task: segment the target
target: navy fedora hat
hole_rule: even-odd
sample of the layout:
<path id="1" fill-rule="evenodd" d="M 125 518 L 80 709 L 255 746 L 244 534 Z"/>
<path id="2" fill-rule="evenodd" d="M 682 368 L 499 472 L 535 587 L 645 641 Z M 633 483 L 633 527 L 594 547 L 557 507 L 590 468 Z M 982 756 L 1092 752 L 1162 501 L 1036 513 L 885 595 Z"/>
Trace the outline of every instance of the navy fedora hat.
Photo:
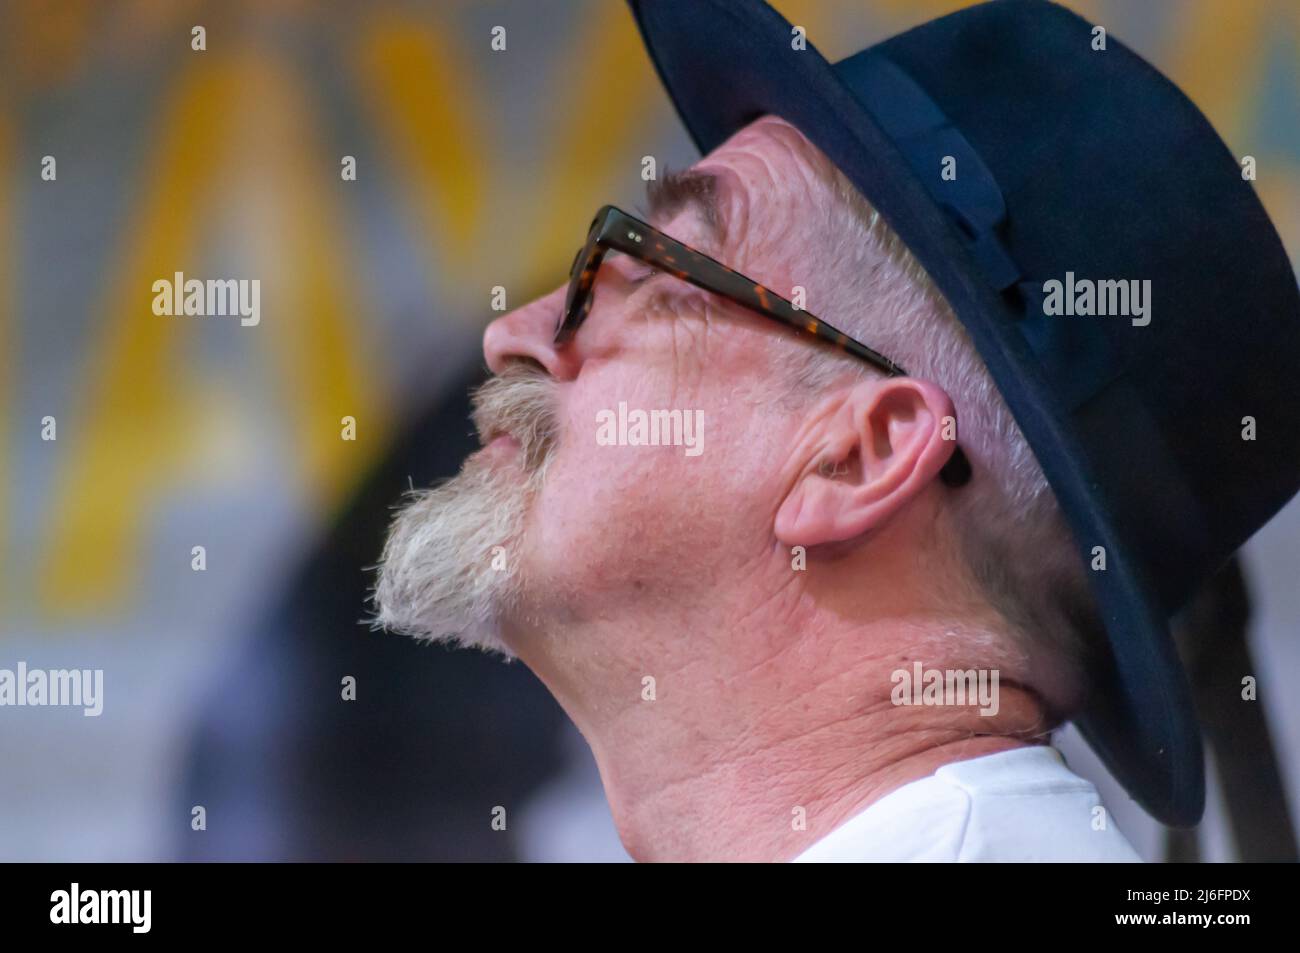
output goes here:
<path id="1" fill-rule="evenodd" d="M 1196 825 L 1205 804 L 1203 754 L 1193 701 L 1170 634 L 1169 620 L 1210 575 L 1300 489 L 1300 295 L 1287 255 L 1241 166 L 1197 108 L 1158 71 L 1110 35 L 1099 50 L 1093 23 L 1044 0 L 998 0 L 944 16 L 832 64 L 761 0 L 628 0 L 654 65 L 697 147 L 706 153 L 761 114 L 776 114 L 794 125 L 844 172 L 919 259 L 968 332 L 1039 461 L 1074 534 L 1106 631 L 1088 700 L 1075 721 L 1093 748 L 1135 799 L 1166 825 Z M 1101 316 L 1091 283 L 1122 281 L 1149 291 L 1143 316 Z M 1108 285 L 1109 302 L 1123 310 L 1118 285 Z"/>

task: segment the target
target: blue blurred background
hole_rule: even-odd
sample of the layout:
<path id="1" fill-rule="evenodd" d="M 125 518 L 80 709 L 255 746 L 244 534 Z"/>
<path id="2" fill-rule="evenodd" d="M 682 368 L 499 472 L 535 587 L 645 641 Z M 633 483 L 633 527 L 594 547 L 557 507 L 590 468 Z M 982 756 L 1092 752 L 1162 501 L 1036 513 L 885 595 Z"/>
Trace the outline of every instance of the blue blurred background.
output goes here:
<path id="1" fill-rule="evenodd" d="M 643 155 L 678 169 L 696 158 L 644 53 L 625 5 L 615 0 L 495 0 L 491 2 L 11 1 L 0 4 L 0 653 L 0 667 L 104 668 L 105 712 L 0 708 L 0 860 L 290 859 L 623 859 L 586 745 L 524 667 L 372 633 L 359 620 L 390 507 L 405 488 L 451 474 L 472 443 L 464 390 L 484 372 L 478 346 L 496 285 L 512 308 L 558 284 L 595 208 L 606 202 L 637 204 Z M 1069 0 L 1172 76 L 1209 116 L 1236 154 L 1256 156 L 1259 190 L 1293 256 L 1300 250 L 1300 6 L 1290 0 Z M 1300 509 L 1294 504 L 1254 540 L 1244 556 L 1256 607 L 1252 636 L 1264 704 L 1291 790 L 1300 791 L 1300 699 L 1286 693 L 1300 675 Z M 945 0 L 779 0 L 774 5 L 832 59 L 964 4 Z M 151 283 L 180 270 L 191 276 L 260 278 L 262 321 L 154 316 Z M 1162 856 L 1161 832 L 1067 733 L 1062 743 L 1072 764 L 1098 781 L 1122 828 L 1149 859 Z M 1201 845 L 1211 860 L 1235 856 L 1214 791 Z M 492 806 L 508 807 L 508 831 L 490 830 Z M 340 680 L 357 678 L 357 701 L 341 701 Z M 191 830 L 192 806 L 207 808 L 207 830 Z M 355 417 L 357 440 L 340 440 L 342 417 Z M 57 441 L 41 440 L 43 417 L 57 419 Z M 57 179 L 41 179 L 42 157 L 56 157 Z M 491 49 L 492 27 L 506 27 L 506 50 Z M 356 181 L 341 178 L 343 156 L 356 157 Z M 206 570 L 190 568 L 195 545 L 206 547 Z M 205 27 L 206 50 L 191 49 L 194 26 Z"/>

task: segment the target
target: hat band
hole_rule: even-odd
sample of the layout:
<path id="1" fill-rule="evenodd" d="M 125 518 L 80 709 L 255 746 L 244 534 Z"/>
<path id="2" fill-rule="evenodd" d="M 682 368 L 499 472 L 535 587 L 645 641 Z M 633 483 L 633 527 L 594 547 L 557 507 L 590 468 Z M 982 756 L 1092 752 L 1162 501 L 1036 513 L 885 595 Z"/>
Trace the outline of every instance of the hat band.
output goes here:
<path id="1" fill-rule="evenodd" d="M 835 65 L 836 74 L 902 154 L 913 172 L 959 233 L 974 265 L 990 286 L 1012 302 L 1017 328 L 1038 362 L 1055 398 L 1072 414 L 1078 429 L 1091 435 L 1090 446 L 1125 446 L 1125 460 L 1093 461 L 1104 470 L 1138 468 L 1153 491 L 1131 506 L 1111 500 L 1125 512 L 1114 514 L 1133 527 L 1142 563 L 1164 566 L 1173 557 L 1194 571 L 1153 572 L 1164 608 L 1169 612 L 1186 599 L 1193 576 L 1205 574 L 1218 558 L 1200 506 L 1161 437 L 1161 425 L 1151 417 L 1134 385 L 1121 377 L 1124 369 L 1099 322 L 1049 315 L 1043 305 L 1043 281 L 1028 280 L 1001 238 L 1008 215 L 1003 190 L 978 152 L 929 95 L 901 67 L 871 47 Z M 941 173 L 948 156 L 955 160 L 954 174 L 946 179 Z M 1092 543 L 1079 540 L 1085 554 Z"/>
<path id="2" fill-rule="evenodd" d="M 1020 332 L 1055 386 L 1057 395 L 1071 411 L 1083 405 L 1113 381 L 1123 369 L 1100 326 L 1088 321 L 1063 321 L 1044 313 L 1042 282 L 1028 280 L 1004 243 L 1001 232 L 1008 215 L 1002 188 L 973 145 L 926 92 L 904 70 L 875 49 L 867 49 L 837 64 L 834 70 L 901 153 L 935 202 L 954 224 L 974 264 L 992 288 L 1013 300 Z M 951 177 L 941 174 L 950 159 Z"/>

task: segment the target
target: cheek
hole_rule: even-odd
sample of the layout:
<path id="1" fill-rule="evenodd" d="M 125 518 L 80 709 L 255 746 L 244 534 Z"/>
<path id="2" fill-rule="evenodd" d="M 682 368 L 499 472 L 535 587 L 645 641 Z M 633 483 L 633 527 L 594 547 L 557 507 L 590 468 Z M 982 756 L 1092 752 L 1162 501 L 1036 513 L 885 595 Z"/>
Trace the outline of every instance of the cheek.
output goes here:
<path id="1" fill-rule="evenodd" d="M 598 594 L 672 592 L 715 584 L 718 570 L 765 543 L 772 527 L 763 524 L 773 448 L 763 446 L 764 428 L 757 420 L 732 415 L 754 414 L 754 407 L 738 407 L 733 401 L 704 399 L 696 406 L 665 408 L 651 396 L 634 392 L 623 398 L 570 401 L 563 439 L 531 511 L 528 538 L 532 574 L 557 589 L 588 599 Z M 698 454 L 687 455 L 687 446 L 648 446 L 600 445 L 597 440 L 597 412 L 616 409 L 620 399 L 631 409 L 675 409 L 703 413 L 702 432 L 691 427 Z"/>
<path id="2" fill-rule="evenodd" d="M 706 455 L 687 459 L 682 446 L 658 446 L 604 445 L 597 440 L 597 411 L 610 409 L 617 416 L 619 403 L 613 400 L 610 407 L 586 407 L 567 428 L 564 439 L 552 460 L 542 490 L 534 504 L 530 532 L 539 557 L 561 570 L 566 568 L 589 578 L 625 578 L 650 573 L 663 559 L 663 552 L 676 544 L 696 507 L 695 496 L 712 477 Z M 624 400 L 630 410 L 639 407 L 635 397 Z"/>
<path id="3" fill-rule="evenodd" d="M 714 521 L 718 514 L 705 505 L 712 473 L 674 447 L 599 447 L 594 445 L 556 459 L 533 511 L 528 533 L 530 572 L 580 604 L 597 607 L 602 614 L 671 592 L 681 594 L 707 580 L 717 548 L 728 545 L 725 526 Z"/>

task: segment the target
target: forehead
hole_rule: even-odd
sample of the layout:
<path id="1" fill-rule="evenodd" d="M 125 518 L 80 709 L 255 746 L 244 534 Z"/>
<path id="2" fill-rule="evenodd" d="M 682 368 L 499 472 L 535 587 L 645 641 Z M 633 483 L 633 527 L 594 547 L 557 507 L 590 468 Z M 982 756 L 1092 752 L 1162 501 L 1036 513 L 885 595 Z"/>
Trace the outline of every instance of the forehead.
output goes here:
<path id="1" fill-rule="evenodd" d="M 698 237 L 707 232 L 716 248 L 752 248 L 768 235 L 786 235 L 808 216 L 799 215 L 821 199 L 830 182 L 831 164 L 796 128 L 778 117 L 765 116 L 740 129 L 684 173 L 666 174 L 664 183 L 648 187 L 652 221 L 661 227 L 676 222 Z"/>
<path id="2" fill-rule="evenodd" d="M 768 116 L 755 121 L 737 132 L 696 164 L 697 169 L 720 170 L 728 173 L 755 194 L 755 202 L 764 195 L 782 195 L 792 192 L 810 192 L 830 181 L 831 167 L 829 160 L 791 124 L 779 118 Z"/>

